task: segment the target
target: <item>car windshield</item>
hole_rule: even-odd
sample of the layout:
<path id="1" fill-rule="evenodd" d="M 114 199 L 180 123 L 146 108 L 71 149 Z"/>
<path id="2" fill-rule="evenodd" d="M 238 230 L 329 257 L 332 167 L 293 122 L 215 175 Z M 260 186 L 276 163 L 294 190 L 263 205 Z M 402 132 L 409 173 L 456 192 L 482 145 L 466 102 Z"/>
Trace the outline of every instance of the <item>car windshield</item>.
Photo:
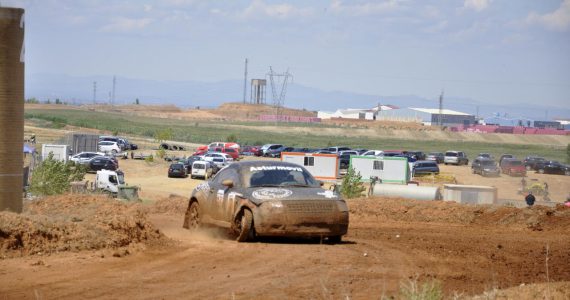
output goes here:
<path id="1" fill-rule="evenodd" d="M 481 165 L 486 166 L 494 166 L 495 164 L 495 162 L 493 161 L 481 161 Z"/>
<path id="2" fill-rule="evenodd" d="M 312 175 L 302 168 L 293 166 L 281 166 L 270 165 L 268 166 L 251 167 L 250 170 L 251 171 L 249 180 L 244 181 L 249 183 L 249 187 L 278 187 L 289 186 L 312 187 L 318 187 L 320 186 L 316 180 L 312 176 Z"/>
<path id="3" fill-rule="evenodd" d="M 116 174 L 118 175 L 118 183 L 122 185 L 123 184 L 125 184 L 124 175 L 125 174 L 120 173 Z"/>
<path id="4" fill-rule="evenodd" d="M 203 164 L 194 164 L 193 167 L 195 169 L 205 169 L 205 165 Z"/>
<path id="5" fill-rule="evenodd" d="M 457 153 L 453 152 L 448 152 L 444 155 L 446 156 L 453 157 L 457 157 L 458 155 Z"/>

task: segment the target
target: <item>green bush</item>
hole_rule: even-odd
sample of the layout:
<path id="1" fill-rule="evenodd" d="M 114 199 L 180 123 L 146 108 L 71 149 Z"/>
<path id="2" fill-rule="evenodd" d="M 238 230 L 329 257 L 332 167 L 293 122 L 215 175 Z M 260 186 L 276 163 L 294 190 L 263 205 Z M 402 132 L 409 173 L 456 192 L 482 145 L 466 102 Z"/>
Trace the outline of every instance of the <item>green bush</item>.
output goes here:
<path id="1" fill-rule="evenodd" d="M 50 153 L 47 159 L 46 159 L 34 170 L 30 186 L 30 190 L 33 194 L 45 196 L 50 195 L 62 194 L 68 191 L 70 187 L 70 183 L 74 181 L 82 181 L 86 172 L 86 167 L 70 161 L 66 163 L 53 159 L 53 153 Z"/>
<path id="2" fill-rule="evenodd" d="M 406 284 L 402 284 L 400 288 L 400 299 L 415 300 L 438 300 L 443 299 L 443 293 L 441 285 L 439 281 L 433 280 L 419 284 L 417 278 L 410 281 Z"/>
<path id="3" fill-rule="evenodd" d="M 226 141 L 229 142 L 236 143 L 238 140 L 236 135 L 234 134 L 230 134 L 230 135 L 226 137 Z"/>
<path id="4" fill-rule="evenodd" d="M 341 189 L 341 193 L 345 198 L 349 199 L 353 198 L 360 197 L 366 189 L 361 181 L 362 179 L 360 172 L 356 173 L 352 167 L 349 167 L 348 171 L 343 179 Z"/>
<path id="5" fill-rule="evenodd" d="M 166 156 L 166 152 L 165 149 L 161 148 L 160 149 L 156 151 L 157 158 L 158 157 L 162 159 Z"/>
<path id="6" fill-rule="evenodd" d="M 150 155 L 149 156 L 145 158 L 145 162 L 150 163 L 154 162 L 154 158 L 152 154 Z"/>

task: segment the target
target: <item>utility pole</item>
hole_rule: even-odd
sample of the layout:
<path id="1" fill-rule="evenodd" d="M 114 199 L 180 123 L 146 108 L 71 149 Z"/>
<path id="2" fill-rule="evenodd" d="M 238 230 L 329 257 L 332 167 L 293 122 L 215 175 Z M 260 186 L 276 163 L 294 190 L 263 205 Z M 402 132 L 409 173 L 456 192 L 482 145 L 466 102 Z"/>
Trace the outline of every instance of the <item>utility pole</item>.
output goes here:
<path id="1" fill-rule="evenodd" d="M 248 64 L 248 60 L 246 57 L 245 61 L 245 65 L 244 80 L 243 97 L 243 102 L 245 105 L 246 101 L 246 97 L 247 83 L 247 75 L 248 73 L 247 68 Z"/>
<path id="2" fill-rule="evenodd" d="M 439 109 L 438 122 L 438 126 L 442 127 L 443 116 L 442 118 L 443 108 L 443 99 L 444 91 L 443 88 L 440 96 L 439 99 Z"/>
<path id="3" fill-rule="evenodd" d="M 112 88 L 111 99 L 111 105 L 114 105 L 115 101 L 116 82 L 116 76 L 113 76 Z"/>
<path id="4" fill-rule="evenodd" d="M 97 83 L 95 80 L 93 83 L 93 104 L 96 104 L 96 100 L 97 88 Z"/>

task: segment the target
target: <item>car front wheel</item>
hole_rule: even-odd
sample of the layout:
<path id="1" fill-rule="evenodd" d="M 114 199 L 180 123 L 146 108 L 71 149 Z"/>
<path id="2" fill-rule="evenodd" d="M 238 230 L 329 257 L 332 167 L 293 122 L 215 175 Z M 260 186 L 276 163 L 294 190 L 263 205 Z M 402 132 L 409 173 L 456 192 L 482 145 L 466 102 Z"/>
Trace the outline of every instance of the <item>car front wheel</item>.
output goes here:
<path id="1" fill-rule="evenodd" d="M 253 238 L 253 216 L 251 211 L 247 209 L 244 209 L 240 218 L 235 219 L 235 226 L 237 234 L 236 240 L 239 242 L 245 242 Z"/>
<path id="2" fill-rule="evenodd" d="M 190 205 L 186 212 L 185 218 L 184 222 L 183 227 L 187 229 L 196 229 L 200 227 L 200 211 L 198 202 L 194 201 Z"/>

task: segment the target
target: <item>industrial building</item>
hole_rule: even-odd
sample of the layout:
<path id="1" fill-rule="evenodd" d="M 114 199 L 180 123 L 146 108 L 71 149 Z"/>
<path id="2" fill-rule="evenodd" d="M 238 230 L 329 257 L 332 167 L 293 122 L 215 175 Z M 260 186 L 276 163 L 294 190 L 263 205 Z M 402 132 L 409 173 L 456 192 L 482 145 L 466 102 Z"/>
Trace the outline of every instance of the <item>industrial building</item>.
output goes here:
<path id="1" fill-rule="evenodd" d="M 444 126 L 459 125 L 470 125 L 475 123 L 476 119 L 474 115 L 469 114 L 448 109 L 442 109 L 440 114 L 440 109 L 416 108 L 401 108 L 403 109 L 385 110 L 377 112 L 376 116 L 376 120 L 398 121 L 405 122 L 417 122 L 426 125 L 438 125 L 441 116 L 441 124 Z"/>
<path id="2" fill-rule="evenodd" d="M 337 111 L 333 112 L 322 111 L 318 111 L 317 116 L 318 118 L 323 119 L 341 118 L 348 119 L 373 120 L 375 120 L 378 112 L 388 110 L 397 109 L 397 107 L 392 105 L 379 105 L 369 109 L 338 109 Z"/>

